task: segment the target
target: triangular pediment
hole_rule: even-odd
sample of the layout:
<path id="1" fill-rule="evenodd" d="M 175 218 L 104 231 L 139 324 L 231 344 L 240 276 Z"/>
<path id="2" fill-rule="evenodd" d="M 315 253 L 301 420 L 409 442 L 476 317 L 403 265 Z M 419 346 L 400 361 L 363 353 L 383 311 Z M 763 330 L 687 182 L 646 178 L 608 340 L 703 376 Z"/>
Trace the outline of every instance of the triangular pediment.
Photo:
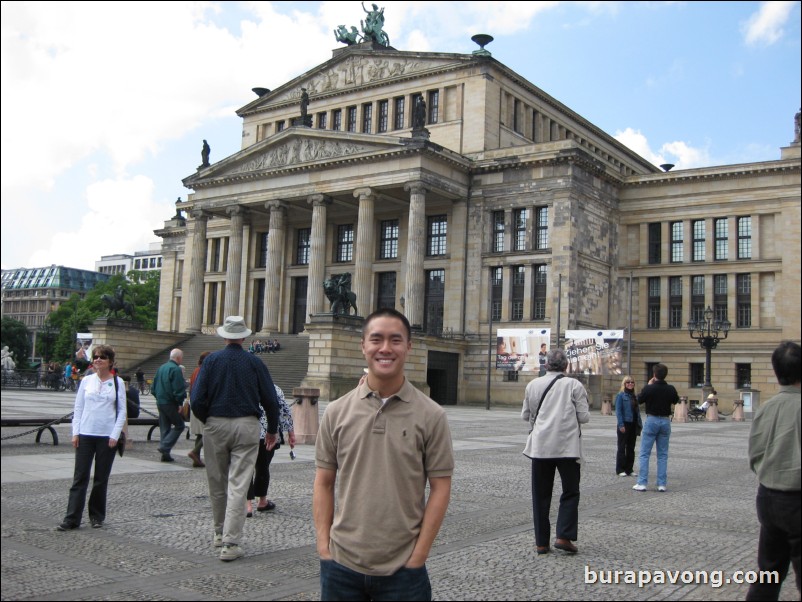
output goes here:
<path id="1" fill-rule="evenodd" d="M 185 179 L 184 186 L 193 187 L 229 179 L 247 177 L 289 169 L 319 168 L 345 160 L 357 160 L 361 157 L 375 157 L 382 154 L 401 151 L 409 147 L 408 142 L 400 138 L 338 132 L 299 127 L 292 127 L 266 140 L 245 149 Z"/>
<path id="2" fill-rule="evenodd" d="M 463 67 L 475 60 L 471 55 L 440 53 L 425 53 L 398 51 L 390 49 L 378 50 L 369 48 L 360 49 L 358 45 L 336 51 L 333 59 L 307 72 L 239 109 L 236 113 L 241 117 L 300 101 L 301 88 L 305 88 L 311 99 L 352 91 L 364 87 L 373 87 L 399 80 L 404 80 Z"/>

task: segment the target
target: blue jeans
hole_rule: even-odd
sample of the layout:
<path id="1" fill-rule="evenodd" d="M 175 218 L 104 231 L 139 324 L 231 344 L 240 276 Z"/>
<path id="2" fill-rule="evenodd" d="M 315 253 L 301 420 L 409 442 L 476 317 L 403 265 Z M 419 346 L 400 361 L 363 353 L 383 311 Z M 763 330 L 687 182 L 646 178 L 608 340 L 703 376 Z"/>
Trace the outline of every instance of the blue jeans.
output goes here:
<path id="1" fill-rule="evenodd" d="M 403 567 L 391 576 L 370 576 L 352 570 L 332 560 L 320 560 L 321 601 L 405 601 L 427 601 L 432 599 L 432 592 L 427 570 L 425 566 L 414 569 Z"/>
<path id="2" fill-rule="evenodd" d="M 648 482 L 649 470 L 649 458 L 655 442 L 657 447 L 657 486 L 667 486 L 667 471 L 669 444 L 671 429 L 670 417 L 661 417 L 648 415 L 643 425 L 639 462 L 638 484 L 646 486 Z"/>
<path id="3" fill-rule="evenodd" d="M 160 438 L 159 450 L 164 454 L 168 455 L 176 443 L 185 428 L 185 423 L 178 410 L 178 406 L 171 404 L 157 404 L 159 416 Z"/>

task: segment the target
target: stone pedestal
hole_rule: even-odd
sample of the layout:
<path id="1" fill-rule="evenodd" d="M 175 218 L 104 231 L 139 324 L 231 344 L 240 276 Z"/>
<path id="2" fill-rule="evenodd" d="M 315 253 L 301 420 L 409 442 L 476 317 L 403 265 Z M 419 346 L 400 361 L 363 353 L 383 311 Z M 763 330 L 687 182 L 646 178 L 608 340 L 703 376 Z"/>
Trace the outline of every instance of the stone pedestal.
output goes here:
<path id="1" fill-rule="evenodd" d="M 673 422 L 679 422 L 686 423 L 689 421 L 688 416 L 688 396 L 680 396 L 679 403 L 675 404 L 674 409 Z"/>
<path id="2" fill-rule="evenodd" d="M 734 400 L 734 406 L 732 416 L 732 420 L 737 422 L 741 422 L 745 420 L 744 415 L 744 404 L 743 400 Z"/>
<path id="3" fill-rule="evenodd" d="M 613 415 L 612 406 L 612 400 L 608 397 L 604 397 L 602 401 L 601 408 L 601 415 Z"/>
<path id="4" fill-rule="evenodd" d="M 293 389 L 292 393 L 295 398 L 295 402 L 292 407 L 292 412 L 296 444 L 309 444 L 314 445 L 319 428 L 319 410 L 318 399 L 320 394 L 320 390 L 316 388 L 304 387 L 298 387 Z"/>
<path id="5" fill-rule="evenodd" d="M 708 399 L 710 404 L 706 411 L 706 421 L 713 422 L 719 422 L 718 401 L 713 399 Z"/>

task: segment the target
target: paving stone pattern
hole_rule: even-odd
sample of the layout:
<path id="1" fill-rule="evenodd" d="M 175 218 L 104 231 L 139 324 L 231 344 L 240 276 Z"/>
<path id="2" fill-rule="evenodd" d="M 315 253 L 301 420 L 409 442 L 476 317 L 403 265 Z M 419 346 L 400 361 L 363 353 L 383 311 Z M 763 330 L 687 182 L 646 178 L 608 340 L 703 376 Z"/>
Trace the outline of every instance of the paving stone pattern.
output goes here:
<path id="1" fill-rule="evenodd" d="M 654 492 L 655 460 L 652 454 L 650 491 L 641 494 L 630 489 L 636 480 L 614 476 L 615 418 L 594 413 L 583 431 L 585 462 L 582 469 L 578 555 L 535 555 L 531 508 L 530 463 L 521 453 L 528 431 L 516 408 L 447 407 L 457 460 L 449 511 L 428 562 L 435 600 L 744 600 L 748 585 L 730 583 L 714 589 L 710 584 L 586 584 L 587 571 L 643 570 L 722 571 L 725 578 L 737 570 L 755 570 L 758 526 L 753 505 L 757 482 L 745 463 L 749 423 L 730 422 L 674 424 L 671 438 L 668 493 Z M 246 523 L 242 545 L 247 556 L 232 563 L 222 563 L 212 545 L 212 523 L 204 470 L 192 468 L 186 454 L 192 444 L 182 436 L 173 453 L 177 461 L 169 467 L 158 462 L 157 441 L 146 442 L 147 427 L 132 427 L 134 446 L 116 461 L 109 489 L 107 522 L 104 528 L 58 533 L 53 530 L 65 511 L 71 476 L 30 482 L 4 482 L 2 486 L 2 600 L 319 600 L 319 572 L 311 510 L 314 467 L 308 445 L 304 457 L 291 463 L 282 449 L 271 469 L 270 497 L 278 504 L 274 512 L 256 512 Z M 2 471 L 12 470 L 17 456 L 70 454 L 68 426 L 58 426 L 62 445 L 35 444 L 33 435 L 6 440 L 21 429 L 2 429 Z M 783 588 L 781 600 L 798 600 L 792 573 Z M 121 466 L 137 461 L 145 468 L 120 474 Z M 556 480 L 552 513 L 553 526 L 561 487 Z"/>

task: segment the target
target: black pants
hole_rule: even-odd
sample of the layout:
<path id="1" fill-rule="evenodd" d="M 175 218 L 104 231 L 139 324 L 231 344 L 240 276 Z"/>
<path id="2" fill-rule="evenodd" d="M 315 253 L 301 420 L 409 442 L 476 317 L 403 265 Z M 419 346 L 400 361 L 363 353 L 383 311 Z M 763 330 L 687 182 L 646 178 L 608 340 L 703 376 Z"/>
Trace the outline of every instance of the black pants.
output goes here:
<path id="1" fill-rule="evenodd" d="M 634 471 L 635 447 L 637 436 L 637 424 L 634 422 L 624 422 L 625 432 L 623 433 L 616 427 L 617 437 L 616 474 L 625 473 L 630 476 Z"/>
<path id="2" fill-rule="evenodd" d="M 80 525 L 86 501 L 86 497 L 92 465 L 94 460 L 94 476 L 92 490 L 89 500 L 88 511 L 90 519 L 102 522 L 105 520 L 106 510 L 107 486 L 117 448 L 109 448 L 109 437 L 79 435 L 79 444 L 75 452 L 74 480 L 70 490 L 67 513 L 63 522 L 75 526 Z"/>
<path id="3" fill-rule="evenodd" d="M 265 446 L 265 439 L 261 439 L 259 443 L 259 447 L 257 459 L 253 476 L 248 490 L 247 499 L 252 500 L 256 497 L 265 497 L 269 488 L 270 476 L 269 468 L 277 448 L 268 451 Z"/>
<path id="4" fill-rule="evenodd" d="M 785 579 L 792 563 L 795 572 L 798 592 L 802 592 L 800 559 L 801 511 L 800 491 L 782 491 L 770 489 L 759 485 L 756 501 L 757 516 L 761 526 L 758 547 L 758 566 L 761 571 L 777 571 L 779 578 L 778 583 L 755 583 L 751 585 L 746 596 L 746 600 L 778 600 L 782 583 Z"/>
<path id="5" fill-rule="evenodd" d="M 580 496 L 580 466 L 576 458 L 559 458 L 555 459 L 532 459 L 532 490 L 534 527 L 537 546 L 549 546 L 550 534 L 550 520 L 549 515 L 555 474 L 555 470 L 559 472 L 563 492 L 561 496 L 557 520 L 556 537 L 562 539 L 573 541 L 577 540 L 578 522 L 578 507 Z"/>

